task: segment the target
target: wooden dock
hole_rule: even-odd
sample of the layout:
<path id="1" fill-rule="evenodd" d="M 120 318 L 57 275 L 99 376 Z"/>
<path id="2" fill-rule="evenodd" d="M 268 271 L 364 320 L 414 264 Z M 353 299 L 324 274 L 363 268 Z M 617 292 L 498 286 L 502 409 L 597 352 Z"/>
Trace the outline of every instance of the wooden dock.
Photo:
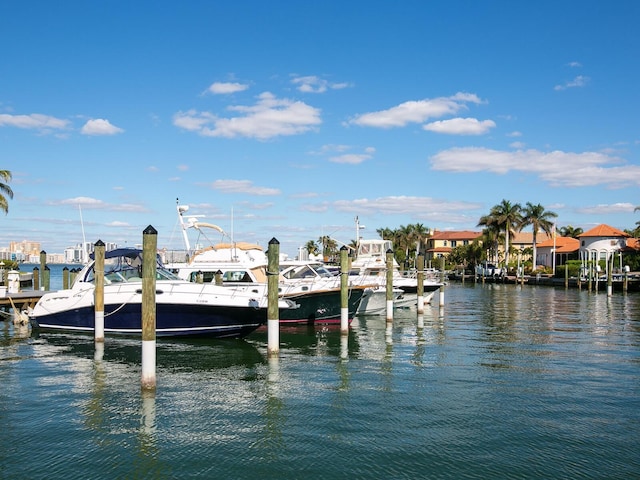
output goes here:
<path id="1" fill-rule="evenodd" d="M 34 307 L 38 300 L 47 292 L 43 290 L 25 290 L 15 293 L 8 293 L 4 296 L 0 298 L 0 308 L 4 309 L 13 308 L 12 301 L 17 309 L 22 310 Z"/>

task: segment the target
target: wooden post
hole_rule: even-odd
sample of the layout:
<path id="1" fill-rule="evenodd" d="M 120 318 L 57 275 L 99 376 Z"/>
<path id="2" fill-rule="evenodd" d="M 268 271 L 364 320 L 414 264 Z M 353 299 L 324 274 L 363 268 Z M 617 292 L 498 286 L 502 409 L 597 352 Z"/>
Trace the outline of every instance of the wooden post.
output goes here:
<path id="1" fill-rule="evenodd" d="M 279 356 L 279 312 L 278 305 L 279 265 L 279 243 L 277 239 L 272 238 L 269 243 L 268 247 L 267 284 L 268 299 L 267 316 L 268 343 L 267 348 L 267 355 L 275 357 Z"/>
<path id="2" fill-rule="evenodd" d="M 32 275 L 32 279 L 33 289 L 37 291 L 38 290 L 40 289 L 39 284 L 40 286 L 39 275 L 39 267 L 34 267 L 33 270 Z"/>
<path id="3" fill-rule="evenodd" d="M 40 253 L 40 270 L 42 273 L 43 278 L 42 279 L 41 286 L 44 287 L 44 290 L 49 290 L 49 289 L 46 283 L 45 268 L 46 270 L 46 253 L 43 249 Z"/>
<path id="4" fill-rule="evenodd" d="M 393 322 L 393 256 L 393 252 L 390 248 L 386 252 L 386 322 Z"/>
<path id="5" fill-rule="evenodd" d="M 340 263 L 341 307 L 341 321 L 340 325 L 341 334 L 347 334 L 349 325 L 348 320 L 349 316 L 348 303 L 348 251 L 347 247 L 343 245 L 340 249 Z"/>
<path id="6" fill-rule="evenodd" d="M 223 277 L 223 273 L 221 270 L 217 270 L 215 273 L 215 285 L 222 286 L 223 284 L 223 280 L 222 275 Z"/>
<path id="7" fill-rule="evenodd" d="M 441 268 L 440 279 L 441 285 L 439 291 L 439 307 L 443 307 L 445 303 L 444 297 L 445 281 L 445 258 L 443 255 L 441 258 Z"/>
<path id="8" fill-rule="evenodd" d="M 50 268 L 49 266 L 45 266 L 43 274 L 43 280 L 42 284 L 45 291 L 49 291 L 50 289 Z"/>
<path id="9" fill-rule="evenodd" d="M 143 232 L 142 286 L 141 323 L 142 321 L 142 371 L 141 386 L 142 390 L 156 390 L 156 280 L 157 262 L 156 258 L 157 254 L 157 232 L 150 224 Z"/>
<path id="10" fill-rule="evenodd" d="M 418 255 L 417 260 L 417 311 L 418 315 L 423 314 L 424 312 L 424 255 Z M 464 271 L 463 273 L 463 280 L 464 278 Z"/>
<path id="11" fill-rule="evenodd" d="M 69 280 L 69 271 L 68 267 L 65 266 L 62 271 L 62 280 L 63 278 L 62 284 L 62 288 L 64 289 L 68 289 L 70 285 Z"/>
<path id="12" fill-rule="evenodd" d="M 610 263 L 608 257 L 607 260 L 607 296 L 610 297 L 612 296 L 613 284 L 612 285 L 613 276 L 613 272 L 614 256 L 612 253 L 611 261 Z"/>
<path id="13" fill-rule="evenodd" d="M 94 245 L 94 254 L 95 258 L 94 267 L 94 309 L 95 313 L 94 334 L 95 342 L 104 342 L 104 274 L 105 252 L 105 244 L 99 239 Z"/>

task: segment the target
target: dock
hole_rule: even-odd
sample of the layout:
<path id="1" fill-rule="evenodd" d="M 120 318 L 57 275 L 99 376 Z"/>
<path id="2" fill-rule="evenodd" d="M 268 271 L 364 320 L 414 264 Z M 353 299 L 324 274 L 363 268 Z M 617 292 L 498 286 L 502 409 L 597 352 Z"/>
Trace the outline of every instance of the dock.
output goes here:
<path id="1" fill-rule="evenodd" d="M 17 309 L 24 310 L 30 307 L 33 308 L 40 298 L 47 292 L 43 290 L 26 290 L 15 293 L 7 293 L 3 296 L 0 297 L 0 309 L 12 308 L 12 301 Z"/>

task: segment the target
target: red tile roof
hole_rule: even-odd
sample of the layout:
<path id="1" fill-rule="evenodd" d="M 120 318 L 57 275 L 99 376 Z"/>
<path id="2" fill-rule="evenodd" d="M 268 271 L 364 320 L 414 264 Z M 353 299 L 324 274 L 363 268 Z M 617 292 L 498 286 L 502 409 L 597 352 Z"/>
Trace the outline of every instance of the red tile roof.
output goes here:
<path id="1" fill-rule="evenodd" d="M 469 231 L 436 231 L 429 239 L 436 240 L 473 240 L 481 236 L 482 234 L 481 232 Z"/>
<path id="2" fill-rule="evenodd" d="M 579 250 L 580 246 L 580 242 L 578 239 L 570 237 L 556 237 L 555 243 L 556 253 L 571 253 Z M 554 244 L 553 238 L 549 238 L 543 242 L 537 243 L 536 246 L 538 248 L 553 248 Z"/>
<path id="3" fill-rule="evenodd" d="M 579 235 L 579 237 L 630 237 L 630 235 L 624 232 L 613 227 L 609 226 L 605 224 L 601 224 Z"/>

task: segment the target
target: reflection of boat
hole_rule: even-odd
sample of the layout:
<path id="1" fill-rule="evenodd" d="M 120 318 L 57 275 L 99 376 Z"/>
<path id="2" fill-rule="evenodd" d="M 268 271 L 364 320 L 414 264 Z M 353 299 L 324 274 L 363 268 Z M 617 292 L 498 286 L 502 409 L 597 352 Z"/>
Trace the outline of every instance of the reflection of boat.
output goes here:
<path id="1" fill-rule="evenodd" d="M 189 260 L 178 262 L 168 262 L 166 267 L 177 273 L 180 278 L 193 282 L 216 283 L 260 295 L 266 295 L 268 258 L 261 246 L 244 242 L 222 242 L 192 251 L 186 231 L 191 228 L 201 231 L 203 227 L 211 228 L 223 234 L 223 229 L 215 225 L 196 221 L 196 216 L 185 221 L 183 214 L 188 211 L 188 206 L 178 205 L 177 209 L 187 253 L 184 257 Z M 281 298 L 295 302 L 299 308 L 280 311 L 280 323 L 341 323 L 341 297 L 340 278 L 332 275 L 328 272 L 319 273 L 304 265 L 296 265 L 281 263 L 278 289 Z M 351 321 L 355 314 L 366 287 L 362 285 L 350 284 L 348 294 L 348 316 Z"/>
<path id="2" fill-rule="evenodd" d="M 159 368 L 167 368 L 172 370 L 185 372 L 211 370 L 237 366 L 252 367 L 264 363 L 265 359 L 256 347 L 243 339 L 230 341 L 212 338 L 162 338 L 156 344 L 156 363 Z M 80 334 L 50 333 L 38 333 L 34 337 L 38 341 L 60 348 L 58 355 L 67 355 L 94 360 L 96 348 L 92 336 Z M 118 338 L 105 342 L 101 360 L 109 362 L 131 365 L 139 365 L 141 360 L 140 340 L 131 338 Z"/>
<path id="3" fill-rule="evenodd" d="M 393 249 L 391 240 L 372 239 L 370 240 L 360 240 L 356 257 L 351 263 L 351 274 L 365 277 L 370 283 L 377 282 L 379 291 L 386 295 L 386 251 Z M 397 261 L 393 259 L 392 283 L 394 290 L 402 290 L 403 293 L 394 298 L 394 307 L 407 307 L 416 305 L 418 281 L 416 271 L 406 272 L 401 272 Z M 434 279 L 435 271 L 425 269 L 423 284 L 423 295 L 424 303 L 428 304 L 436 291 L 443 285 Z M 361 313 L 383 313 L 386 309 L 386 296 L 384 306 L 381 305 L 380 292 L 377 299 Z"/>
<path id="4" fill-rule="evenodd" d="M 156 269 L 156 336 L 186 336 L 195 335 L 217 337 L 244 337 L 267 321 L 267 295 L 210 284 L 199 284 L 181 280 L 164 268 L 159 260 Z M 137 334 L 141 332 L 142 272 L 142 251 L 138 249 L 124 248 L 106 252 L 104 270 L 104 334 Z M 90 261 L 77 276 L 72 288 L 44 294 L 29 314 L 32 324 L 42 331 L 62 331 L 93 332 L 95 320 L 94 293 L 94 261 Z M 281 301 L 279 306 L 283 312 L 292 307 L 293 303 Z"/>

